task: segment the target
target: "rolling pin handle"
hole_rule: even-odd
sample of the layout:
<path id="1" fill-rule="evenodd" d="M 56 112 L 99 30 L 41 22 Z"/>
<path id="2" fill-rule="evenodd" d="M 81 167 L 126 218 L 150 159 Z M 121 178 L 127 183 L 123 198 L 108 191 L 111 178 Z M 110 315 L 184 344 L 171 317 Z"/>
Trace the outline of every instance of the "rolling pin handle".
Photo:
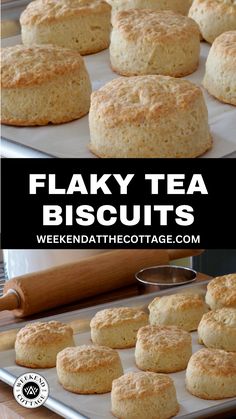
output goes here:
<path id="1" fill-rule="evenodd" d="M 170 260 L 180 259 L 182 258 L 194 256 L 197 256 L 203 253 L 204 251 L 204 249 L 168 249 L 167 252 Z"/>
<path id="2" fill-rule="evenodd" d="M 20 298 L 17 292 L 13 289 L 9 289 L 0 299 L 0 311 L 7 310 L 12 310 L 18 308 L 20 305 Z"/>

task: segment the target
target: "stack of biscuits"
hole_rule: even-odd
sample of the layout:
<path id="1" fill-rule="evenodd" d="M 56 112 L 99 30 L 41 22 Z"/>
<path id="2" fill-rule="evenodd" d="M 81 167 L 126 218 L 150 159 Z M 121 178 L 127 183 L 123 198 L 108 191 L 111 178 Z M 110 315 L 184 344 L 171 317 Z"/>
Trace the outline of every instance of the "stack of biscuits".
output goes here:
<path id="1" fill-rule="evenodd" d="M 112 414 L 119 418 L 130 419 L 139 417 L 140 419 L 157 418 L 169 418 L 177 414 L 179 409 L 174 382 L 167 374 L 186 370 L 186 389 L 193 395 L 203 399 L 222 399 L 236 396 L 236 273 L 214 278 L 208 284 L 205 300 L 203 296 L 192 292 L 186 292 L 157 297 L 148 305 L 149 315 L 145 310 L 134 307 L 115 307 L 98 311 L 90 322 L 92 344 L 75 346 L 73 339 L 73 331 L 70 326 L 59 322 L 35 323 L 26 326 L 18 332 L 15 347 L 17 364 L 32 368 L 48 368 L 56 366 L 58 379 L 65 390 L 80 394 L 99 394 L 111 392 Z M 134 359 L 139 372 L 131 371 L 124 373 L 118 349 L 123 350 L 134 347 Z M 190 332 L 198 330 L 199 343 L 206 346 L 192 355 L 192 340 Z"/>
<path id="2" fill-rule="evenodd" d="M 10 125 L 29 126 L 65 123 L 82 117 L 89 113 L 90 149 L 98 157 L 198 157 L 211 148 L 212 140 L 208 123 L 208 113 L 201 87 L 180 78 L 192 73 L 198 68 L 201 38 L 213 44 L 206 62 L 206 71 L 203 82 L 205 89 L 218 100 L 236 106 L 236 0 L 135 0 L 34 0 L 27 6 L 20 19 L 23 45 L 2 49 L 2 123 Z M 112 70 L 121 76 L 92 93 L 89 73 L 81 55 L 95 54 L 110 46 L 110 60 Z"/>

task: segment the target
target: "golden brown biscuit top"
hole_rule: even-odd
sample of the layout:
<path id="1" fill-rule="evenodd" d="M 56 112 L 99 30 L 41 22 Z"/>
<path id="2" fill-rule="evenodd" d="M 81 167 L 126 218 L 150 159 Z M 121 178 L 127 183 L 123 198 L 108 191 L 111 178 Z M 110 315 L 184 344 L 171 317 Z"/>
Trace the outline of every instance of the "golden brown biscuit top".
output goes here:
<path id="1" fill-rule="evenodd" d="M 218 52 L 222 55 L 223 55 L 227 57 L 233 57 L 235 61 L 236 59 L 236 31 L 227 31 L 229 32 L 225 32 L 216 38 L 212 45 L 212 49 L 217 53 Z M 235 70 L 236 72 L 236 68 L 235 66 Z"/>
<path id="2" fill-rule="evenodd" d="M 155 308 L 161 311 L 162 310 L 166 311 L 167 310 L 175 312 L 176 311 L 183 311 L 196 308 L 205 308 L 207 312 L 207 308 L 203 300 L 200 295 L 192 293 L 177 293 L 179 294 L 174 294 L 166 296 L 161 297 L 157 297 L 149 304 L 148 308 L 151 309 L 155 309 Z"/>
<path id="3" fill-rule="evenodd" d="M 48 23 L 52 23 L 61 19 L 76 16 L 94 15 L 97 14 L 110 13 L 111 6 L 102 0 L 35 0 L 30 3 L 21 15 L 20 20 L 21 25 L 38 25 Z"/>
<path id="4" fill-rule="evenodd" d="M 221 308 L 223 309 L 218 309 L 214 311 L 209 311 L 208 313 L 204 314 L 202 318 L 201 323 L 212 325 L 215 328 L 219 328 L 217 327 L 224 328 L 231 328 L 236 330 L 236 308 Z"/>
<path id="5" fill-rule="evenodd" d="M 217 349 L 210 349 L 204 348 L 193 354 L 190 359 L 188 367 L 189 367 L 191 371 L 192 368 L 197 368 L 199 373 L 206 373 L 211 376 L 228 376 L 236 374 L 236 353 L 232 352 L 227 352 L 223 350 Z"/>
<path id="6" fill-rule="evenodd" d="M 183 112 L 191 106 L 202 94 L 200 87 L 186 80 L 174 78 L 168 76 L 152 75 L 147 76 L 127 77 L 116 78 L 98 90 L 92 93 L 91 111 L 94 110 L 98 116 L 104 120 L 104 124 L 109 127 L 119 125 L 120 123 L 131 122 L 135 124 L 141 124 L 153 120 L 157 121 L 164 116 L 168 116 L 182 110 Z"/>
<path id="7" fill-rule="evenodd" d="M 148 349 L 152 350 L 153 347 L 165 350 L 172 349 L 178 346 L 184 346 L 187 344 L 191 343 L 191 335 L 187 332 L 175 326 L 145 326 L 140 328 L 137 335 L 138 342 L 144 347 Z"/>
<path id="8" fill-rule="evenodd" d="M 60 322 L 54 321 L 47 322 L 37 322 L 27 325 L 21 329 L 17 334 L 16 338 L 16 342 L 20 344 L 35 345 L 39 344 L 42 345 L 57 343 L 64 340 L 65 338 L 69 338 L 73 336 L 73 329 L 68 325 Z"/>
<path id="9" fill-rule="evenodd" d="M 83 345 L 75 347 L 69 347 L 61 351 L 57 356 L 57 361 L 58 365 L 68 372 L 81 372 L 92 371 L 97 368 L 104 367 L 108 367 L 114 363 L 120 360 L 118 352 L 113 349 L 104 346 L 88 345 Z"/>
<path id="10" fill-rule="evenodd" d="M 70 74 L 74 71 L 78 71 L 82 67 L 84 67 L 83 59 L 77 51 L 56 46 L 51 45 L 47 45 L 28 47 L 21 45 L 16 45 L 16 46 L 4 48 L 1 49 L 1 86 L 7 88 L 24 87 L 26 86 L 37 85 L 50 80 L 52 78 L 66 74 Z"/>
<path id="11" fill-rule="evenodd" d="M 188 39 L 192 33 L 196 34 L 200 36 L 199 28 L 196 22 L 190 18 L 170 11 L 157 11 L 149 9 L 128 9 L 130 10 L 119 11 L 114 17 L 112 22 L 114 29 L 118 30 L 127 40 L 134 41 L 145 38 L 145 40 L 152 42 L 167 42 L 167 40 L 173 41 L 177 35 L 180 40 Z"/>
<path id="12" fill-rule="evenodd" d="M 230 274 L 214 278 L 214 279 L 209 282 L 207 286 L 207 290 L 210 294 L 213 297 L 217 300 L 221 302 L 226 306 L 231 307 L 236 307 L 236 273 L 234 274 Z"/>
<path id="13" fill-rule="evenodd" d="M 198 10 L 198 6 L 204 8 L 204 10 L 214 11 L 215 10 L 220 11 L 223 13 L 232 14 L 236 14 L 236 0 L 194 0 L 193 4 L 190 10 L 191 10 L 190 15 L 192 14 L 192 10 L 194 12 Z"/>
<path id="14" fill-rule="evenodd" d="M 168 376 L 164 374 L 159 374 L 151 372 L 130 372 L 113 381 L 112 386 L 112 392 L 117 399 L 125 400 L 126 399 L 139 399 L 143 397 L 150 396 L 163 393 L 173 386 L 173 380 Z"/>
<path id="15" fill-rule="evenodd" d="M 136 323 L 142 322 L 143 324 L 148 323 L 148 314 L 141 310 L 136 308 L 128 307 L 113 307 L 115 308 L 105 309 L 98 312 L 96 314 L 92 319 L 90 325 L 92 327 L 99 328 L 106 328 L 124 324 L 132 322 L 132 323 Z"/>

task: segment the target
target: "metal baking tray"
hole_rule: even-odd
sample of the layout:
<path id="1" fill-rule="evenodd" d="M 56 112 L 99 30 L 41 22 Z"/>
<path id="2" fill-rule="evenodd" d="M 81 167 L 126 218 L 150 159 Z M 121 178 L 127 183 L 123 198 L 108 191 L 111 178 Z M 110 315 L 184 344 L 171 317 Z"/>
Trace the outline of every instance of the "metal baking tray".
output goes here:
<path id="1" fill-rule="evenodd" d="M 113 417 L 110 411 L 110 394 L 85 396 L 73 394 L 64 390 L 57 381 L 56 368 L 46 369 L 34 370 L 44 376 L 49 383 L 50 391 L 50 395 L 45 404 L 47 408 L 67 419 L 81 418 L 98 419 L 112 419 Z M 163 290 L 153 293 L 113 302 L 54 316 L 45 320 L 55 319 L 72 324 L 75 331 L 75 340 L 77 344 L 87 344 L 91 343 L 90 338 L 89 324 L 90 320 L 98 310 L 111 307 L 120 306 L 134 306 L 146 309 L 148 304 L 155 296 L 168 295 L 175 293 L 188 291 L 200 293 L 204 295 L 206 291 L 206 286 L 209 281 L 202 282 Z M 169 375 L 174 379 L 177 391 L 177 397 L 180 404 L 180 409 L 179 413 L 176 417 L 182 418 L 197 419 L 213 417 L 217 414 L 224 414 L 229 411 L 236 409 L 236 398 L 215 401 L 203 400 L 193 396 L 186 391 L 184 383 L 185 371 Z M 16 366 L 14 361 L 15 357 L 14 350 L 8 350 L 1 353 L 0 367 L 0 379 L 12 387 L 17 376 L 25 372 L 33 370 Z M 134 361 L 134 348 L 119 350 L 123 365 L 125 371 L 129 370 L 138 371 Z M 193 343 L 193 352 L 203 347 L 197 343 L 197 332 L 192 333 Z M 20 327 L 27 323 L 23 322 Z"/>

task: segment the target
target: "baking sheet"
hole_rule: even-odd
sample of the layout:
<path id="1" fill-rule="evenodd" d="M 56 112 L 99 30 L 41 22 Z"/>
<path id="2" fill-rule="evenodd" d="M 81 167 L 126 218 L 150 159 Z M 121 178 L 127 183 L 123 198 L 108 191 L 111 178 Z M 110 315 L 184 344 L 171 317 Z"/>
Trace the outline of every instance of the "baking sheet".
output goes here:
<path id="1" fill-rule="evenodd" d="M 50 397 L 58 401 L 57 407 L 52 408 L 50 399 L 48 407 L 60 414 L 64 413 L 64 417 L 69 418 L 75 417 L 68 410 L 66 414 L 65 405 L 92 419 L 115 419 L 110 412 L 111 407 L 110 400 L 110 394 L 86 396 L 73 394 L 64 390 L 57 381 L 56 368 L 51 369 L 38 369 L 33 370 L 46 377 L 48 381 L 50 389 Z M 205 417 L 214 411 L 220 410 L 223 411 L 230 407 L 231 409 L 236 408 L 236 398 L 213 401 L 203 400 L 189 394 L 185 388 L 185 371 L 170 374 L 175 383 L 177 391 L 177 396 L 180 406 L 180 410 L 177 417 L 196 417 L 200 418 L 203 413 Z M 205 285 L 195 284 L 194 285 L 160 292 L 150 295 L 146 295 L 103 305 L 83 310 L 78 311 L 77 318 L 90 318 L 101 308 L 123 305 L 137 306 L 145 306 L 157 295 L 169 294 L 176 292 L 181 292 L 185 289 L 189 290 L 190 286 L 194 292 L 205 292 Z M 16 366 L 14 362 L 15 358 L 14 350 L 9 350 L 1 354 L 0 367 L 6 371 L 16 376 L 32 370 L 22 367 Z M 139 371 L 134 362 L 134 348 L 130 349 L 124 349 L 118 351 L 120 355 L 125 373 L 126 371 Z M 76 345 L 91 344 L 89 331 L 75 334 Z M 203 347 L 197 343 L 197 332 L 192 333 L 193 345 L 193 353 Z M 63 321 L 76 318 L 75 312 L 70 319 L 70 313 L 66 315 L 57 316 L 57 319 Z M 4 374 L 2 374 L 0 369 L 0 378 L 4 379 Z"/>
<path id="2" fill-rule="evenodd" d="M 77 157 L 96 158 L 88 149 L 89 138 L 88 117 L 86 116 L 79 120 L 57 126 L 33 127 L 29 128 L 21 127 L 2 126 L 2 136 L 11 141 L 46 153 L 56 157 Z M 230 105 L 223 104 L 212 97 L 204 90 L 204 94 L 209 112 L 209 121 L 213 139 L 213 148 L 209 151 L 202 157 L 222 157 L 236 151 L 236 108 Z M 119 77 L 110 69 L 109 58 L 109 52 L 107 50 L 99 53 L 84 57 L 91 78 L 93 90 L 95 90 L 114 78 Z M 200 64 L 198 70 L 194 73 L 186 78 L 196 83 L 200 84 L 203 78 L 206 58 L 208 54 L 210 47 L 207 43 L 202 42 L 201 47 Z M 7 38 L 2 41 L 2 46 L 8 46 L 20 43 L 20 36 Z"/>
<path id="3" fill-rule="evenodd" d="M 62 386 L 58 383 L 57 379 L 56 368 L 44 370 L 40 369 L 34 369 L 34 372 L 41 374 L 46 378 L 49 384 L 50 392 L 50 396 L 66 404 L 75 409 L 78 409 L 80 413 L 93 419 L 114 419 L 114 416 L 110 412 L 111 408 L 110 397 L 110 393 L 101 395 L 77 395 L 63 390 Z M 184 371 L 172 374 L 169 374 L 174 380 L 177 391 L 177 396 L 180 406 L 180 410 L 177 417 L 196 412 L 200 410 L 215 406 L 222 403 L 222 400 L 214 401 L 208 401 L 200 399 L 190 395 L 185 388 L 184 379 L 185 381 L 185 371 Z M 124 370 L 124 372 L 133 371 L 139 371 L 134 362 L 134 349 L 124 349 L 118 351 L 120 355 Z M 13 349 L 5 354 L 5 369 L 16 376 L 18 376 L 31 370 L 29 369 L 13 365 L 15 357 Z M 87 344 L 91 344 L 90 337 L 90 332 L 75 335 L 75 340 L 77 345 Z M 195 352 L 203 347 L 197 344 L 197 332 L 192 333 L 193 343 L 193 352 Z M 231 399 L 225 399 L 224 401 L 229 400 L 233 400 Z M 235 408 L 236 406 L 236 398 L 235 400 Z"/>

